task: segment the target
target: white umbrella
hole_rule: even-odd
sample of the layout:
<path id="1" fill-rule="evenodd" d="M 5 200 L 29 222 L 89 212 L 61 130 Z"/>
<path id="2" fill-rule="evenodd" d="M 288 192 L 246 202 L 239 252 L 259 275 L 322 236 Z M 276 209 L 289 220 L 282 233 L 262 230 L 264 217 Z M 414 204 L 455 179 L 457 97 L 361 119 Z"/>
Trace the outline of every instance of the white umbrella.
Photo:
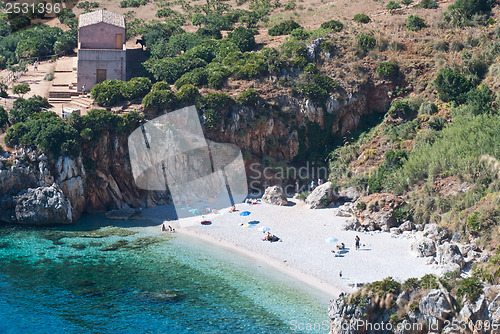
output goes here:
<path id="1" fill-rule="evenodd" d="M 261 226 L 263 227 L 259 227 L 258 230 L 264 232 L 270 231 L 270 228 L 266 226 Z"/>
<path id="2" fill-rule="evenodd" d="M 329 237 L 325 239 L 325 242 L 331 243 L 339 241 L 338 240 L 338 239 L 333 237 Z"/>

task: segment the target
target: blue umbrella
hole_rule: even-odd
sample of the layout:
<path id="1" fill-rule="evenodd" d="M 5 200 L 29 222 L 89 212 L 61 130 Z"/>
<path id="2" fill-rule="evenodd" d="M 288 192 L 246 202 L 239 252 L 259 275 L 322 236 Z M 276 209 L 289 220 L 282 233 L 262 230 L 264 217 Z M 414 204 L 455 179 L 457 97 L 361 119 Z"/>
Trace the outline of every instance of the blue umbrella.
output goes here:
<path id="1" fill-rule="evenodd" d="M 255 221 L 251 221 L 247 224 L 250 224 L 255 225 L 261 223 L 259 221 L 253 220 Z"/>
<path id="2" fill-rule="evenodd" d="M 240 213 L 240 216 L 246 216 L 250 215 L 250 212 L 248 211 L 244 211 Z"/>
<path id="3" fill-rule="evenodd" d="M 328 243 L 337 242 L 338 240 L 338 239 L 333 237 L 329 237 L 325 239 L 325 242 L 330 242 Z"/>

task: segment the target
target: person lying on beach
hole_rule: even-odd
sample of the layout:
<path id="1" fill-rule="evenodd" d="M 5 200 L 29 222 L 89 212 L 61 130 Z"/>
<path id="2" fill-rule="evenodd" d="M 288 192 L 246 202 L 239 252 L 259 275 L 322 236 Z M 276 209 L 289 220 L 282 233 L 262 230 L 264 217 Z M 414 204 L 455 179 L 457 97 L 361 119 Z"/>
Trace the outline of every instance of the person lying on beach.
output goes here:
<path id="1" fill-rule="evenodd" d="M 230 213 L 238 211 L 235 206 L 234 204 L 229 211 Z"/>
<path id="2" fill-rule="evenodd" d="M 346 249 L 345 248 L 345 244 L 343 243 L 339 244 L 341 245 L 336 245 L 336 248 L 340 250 Z"/>
<path id="3" fill-rule="evenodd" d="M 263 239 L 261 240 L 266 241 L 275 242 L 280 241 L 280 238 L 274 235 L 271 235 L 270 232 L 267 232 L 266 237 Z"/>

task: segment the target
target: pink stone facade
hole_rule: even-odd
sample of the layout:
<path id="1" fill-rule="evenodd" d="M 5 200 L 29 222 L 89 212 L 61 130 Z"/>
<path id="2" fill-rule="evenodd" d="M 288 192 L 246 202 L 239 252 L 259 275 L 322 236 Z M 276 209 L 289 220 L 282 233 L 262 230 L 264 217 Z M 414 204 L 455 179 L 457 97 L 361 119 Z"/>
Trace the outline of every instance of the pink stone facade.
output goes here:
<path id="1" fill-rule="evenodd" d="M 105 22 L 98 22 L 100 17 L 96 15 L 89 24 L 87 16 L 87 25 L 80 24 L 78 31 L 78 36 L 79 40 L 78 47 L 77 72 L 77 90 L 81 92 L 84 84 L 85 86 L 85 91 L 89 92 L 96 83 L 109 79 L 126 80 L 126 58 L 125 35 L 124 20 L 121 26 Z M 108 14 L 116 16 L 117 14 L 107 12 Z"/>

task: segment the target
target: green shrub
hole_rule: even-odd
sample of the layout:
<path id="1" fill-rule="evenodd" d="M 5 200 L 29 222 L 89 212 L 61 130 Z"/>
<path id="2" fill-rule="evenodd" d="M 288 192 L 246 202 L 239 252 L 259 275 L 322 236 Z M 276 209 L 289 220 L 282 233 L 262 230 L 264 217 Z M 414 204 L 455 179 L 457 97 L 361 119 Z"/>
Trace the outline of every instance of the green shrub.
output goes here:
<path id="1" fill-rule="evenodd" d="M 465 297 L 469 302 L 474 303 L 480 297 L 483 292 L 483 284 L 478 277 L 469 277 L 464 279 L 457 282 L 457 286 L 456 288 L 457 292 L 457 296 L 464 298 Z"/>
<path id="2" fill-rule="evenodd" d="M 315 74 L 313 78 L 310 83 L 306 84 L 299 84 L 294 91 L 298 93 L 302 96 L 307 98 L 317 103 L 322 103 L 326 101 L 334 91 L 338 88 L 338 84 L 330 77 L 319 74 Z"/>
<path id="3" fill-rule="evenodd" d="M 381 78 L 386 79 L 393 79 L 397 77 L 399 73 L 399 69 L 398 65 L 392 62 L 380 62 L 377 67 L 376 72 Z"/>
<path id="4" fill-rule="evenodd" d="M 20 96 L 22 96 L 29 92 L 31 89 L 29 85 L 30 84 L 24 83 L 22 84 L 14 85 L 12 88 L 12 90 L 13 94 L 17 94 Z"/>
<path id="5" fill-rule="evenodd" d="M 234 106 L 235 102 L 230 96 L 225 93 L 219 92 L 215 92 L 213 93 L 209 93 L 205 95 L 203 99 L 204 101 L 204 109 L 212 109 L 223 115 L 227 114 L 231 109 Z"/>
<path id="6" fill-rule="evenodd" d="M 75 18 L 76 15 L 73 13 L 71 9 L 67 8 L 62 8 L 59 12 L 54 15 L 59 19 L 60 23 L 64 24 L 66 21 L 72 18 Z"/>
<path id="7" fill-rule="evenodd" d="M 10 26 L 12 30 L 12 32 L 15 32 L 24 28 L 30 25 L 32 23 L 31 22 L 30 18 L 26 16 L 21 15 L 15 17 L 10 20 Z"/>
<path id="8" fill-rule="evenodd" d="M 171 90 L 167 89 L 162 90 L 158 89 L 152 89 L 143 99 L 142 104 L 145 109 L 150 109 L 154 110 L 159 111 L 167 109 L 173 109 L 177 103 L 177 100 L 175 95 Z"/>
<path id="9" fill-rule="evenodd" d="M 8 97 L 8 91 L 7 93 L 8 88 L 7 84 L 6 84 L 2 82 L 0 82 L 0 97 L 4 98 Z"/>
<path id="10" fill-rule="evenodd" d="M 149 0 L 121 0 L 119 4 L 120 8 L 139 7 L 142 5 L 146 5 L 148 1 Z"/>
<path id="11" fill-rule="evenodd" d="M 429 101 L 425 101 L 420 105 L 418 113 L 420 115 L 429 114 L 427 115 L 432 115 L 438 112 L 438 108 L 436 104 Z"/>
<path id="12" fill-rule="evenodd" d="M 190 84 L 185 84 L 187 85 L 182 86 L 179 90 L 175 95 L 178 102 L 185 105 L 194 105 L 200 100 L 201 96 L 201 95 L 196 87 Z"/>
<path id="13" fill-rule="evenodd" d="M 106 80 L 98 84 L 94 85 L 91 91 L 91 96 L 99 106 L 108 107 L 115 105 L 124 99 L 123 93 L 125 86 L 125 82 L 121 81 L 113 79 L 114 80 Z"/>
<path id="14" fill-rule="evenodd" d="M 438 289 L 439 287 L 438 278 L 435 276 L 431 274 L 426 274 L 419 280 L 419 284 L 422 288 L 427 289 Z"/>
<path id="15" fill-rule="evenodd" d="M 362 202 L 358 202 L 356 205 L 356 209 L 360 211 L 364 211 L 365 210 L 367 206 L 365 202 L 361 201 Z"/>
<path id="16" fill-rule="evenodd" d="M 467 93 L 466 94 L 466 102 L 469 106 L 470 113 L 474 115 L 478 115 L 484 113 L 488 113 L 492 111 L 492 105 L 496 95 L 492 92 L 488 86 L 483 84 L 478 88 L 474 88 Z"/>
<path id="17" fill-rule="evenodd" d="M 407 100 L 397 100 L 392 103 L 389 109 L 387 114 L 392 117 L 394 118 L 398 117 L 405 118 L 409 117 L 413 112 L 413 110 Z"/>
<path id="18" fill-rule="evenodd" d="M 427 26 L 425 20 L 416 15 L 410 15 L 408 17 L 406 26 L 407 30 L 414 31 L 418 31 L 426 27 Z"/>
<path id="19" fill-rule="evenodd" d="M 387 277 L 387 278 L 381 281 L 377 281 L 372 283 L 367 286 L 367 290 L 373 292 L 373 294 L 379 296 L 379 297 L 383 297 L 388 293 L 395 295 L 399 294 L 401 290 L 401 283 L 400 283 L 396 281 L 391 277 Z"/>
<path id="20" fill-rule="evenodd" d="M 343 25 L 341 22 L 334 20 L 329 20 L 331 21 L 324 22 L 321 24 L 321 28 L 326 30 L 330 30 L 335 32 L 339 32 L 343 29 Z"/>
<path id="21" fill-rule="evenodd" d="M 8 115 L 6 110 L 1 106 L 0 107 L 0 129 L 2 129 L 6 124 L 7 126 L 8 120 Z"/>
<path id="22" fill-rule="evenodd" d="M 289 35 L 294 29 L 301 28 L 300 24 L 299 24 L 293 20 L 286 20 L 282 22 L 278 24 L 277 24 L 267 31 L 270 36 Z"/>
<path id="23" fill-rule="evenodd" d="M 494 1 L 488 0 L 457 0 L 454 4 L 450 5 L 444 15 L 444 19 L 451 24 L 457 26 L 461 26 L 461 27 L 474 24 L 474 16 L 478 15 L 482 15 L 487 17 L 490 13 L 494 4 Z"/>
<path id="24" fill-rule="evenodd" d="M 353 20 L 356 22 L 365 24 L 370 22 L 371 20 L 369 16 L 365 14 L 356 14 L 355 16 L 354 14 Z"/>
<path id="25" fill-rule="evenodd" d="M 215 128 L 219 126 L 220 125 L 221 117 L 219 112 L 213 109 L 206 109 L 203 114 L 204 119 L 206 127 L 209 128 Z"/>
<path id="26" fill-rule="evenodd" d="M 58 55 L 63 55 L 72 53 L 74 48 L 76 48 L 78 44 L 78 33 L 77 29 L 71 29 L 61 34 L 54 43 L 53 46 L 54 53 Z"/>
<path id="27" fill-rule="evenodd" d="M 389 169 L 396 169 L 402 167 L 405 161 L 407 160 L 408 156 L 408 151 L 398 149 L 394 151 L 390 150 L 385 153 L 385 166 Z"/>
<path id="28" fill-rule="evenodd" d="M 260 95 L 255 89 L 249 89 L 245 91 L 235 100 L 241 105 L 251 107 L 256 107 L 260 100 L 261 100 Z"/>
<path id="29" fill-rule="evenodd" d="M 407 6 L 413 3 L 413 0 L 402 0 L 402 4 L 407 5 Z"/>
<path id="30" fill-rule="evenodd" d="M 387 11 L 388 10 L 392 10 L 399 9 L 401 8 L 401 5 L 397 3 L 396 2 L 391 0 L 386 6 Z"/>
<path id="31" fill-rule="evenodd" d="M 418 8 L 419 7 L 427 9 L 434 9 L 438 8 L 438 5 L 436 1 L 434 0 L 423 0 L 418 4 Z"/>
<path id="32" fill-rule="evenodd" d="M 299 195 L 299 199 L 303 201 L 307 198 L 310 193 L 309 191 L 303 191 L 305 192 L 301 192 Z"/>
<path id="33" fill-rule="evenodd" d="M 150 79 L 145 77 L 136 77 L 123 84 L 123 91 L 122 93 L 124 98 L 130 100 L 141 97 L 143 97 L 151 90 L 152 84 Z"/>
<path id="34" fill-rule="evenodd" d="M 444 102 L 454 101 L 458 103 L 463 103 L 466 99 L 466 94 L 472 87 L 471 82 L 462 74 L 449 68 L 441 70 L 434 82 L 434 84 L 441 100 L 446 101 Z"/>
<path id="35" fill-rule="evenodd" d="M 298 29 L 294 29 L 289 35 L 299 40 L 303 40 L 307 39 L 310 35 L 310 33 L 302 28 L 296 28 Z"/>
<path id="36" fill-rule="evenodd" d="M 5 142 L 10 146 L 17 145 L 30 146 L 34 146 L 43 151 L 50 152 L 57 155 L 63 153 L 70 155 L 75 156 L 79 153 L 78 134 L 76 130 L 67 124 L 53 112 L 45 112 L 40 114 L 38 118 L 30 119 L 24 123 L 17 124 L 7 130 Z"/>
<path id="37" fill-rule="evenodd" d="M 38 114 L 43 111 L 43 109 L 49 108 L 51 105 L 49 104 L 47 99 L 37 95 L 36 95 L 27 99 L 19 98 L 14 101 L 13 106 L 9 113 L 9 122 L 12 124 L 24 122 Z"/>
<path id="38" fill-rule="evenodd" d="M 356 37 L 357 44 L 360 49 L 366 52 L 367 51 L 374 49 L 376 45 L 376 41 L 375 37 L 372 36 L 364 33 L 359 33 Z"/>
<path id="39" fill-rule="evenodd" d="M 228 38 L 238 47 L 240 51 L 244 52 L 246 51 L 250 51 L 254 49 L 256 45 L 255 41 L 254 32 L 244 27 L 240 26 L 233 31 L 228 34 Z"/>
<path id="40" fill-rule="evenodd" d="M 184 74 L 175 82 L 174 86 L 178 89 L 183 86 L 187 84 L 190 84 L 199 87 L 204 86 L 208 84 L 208 74 L 206 69 L 204 68 L 195 68 L 195 69 L 189 72 Z"/>

